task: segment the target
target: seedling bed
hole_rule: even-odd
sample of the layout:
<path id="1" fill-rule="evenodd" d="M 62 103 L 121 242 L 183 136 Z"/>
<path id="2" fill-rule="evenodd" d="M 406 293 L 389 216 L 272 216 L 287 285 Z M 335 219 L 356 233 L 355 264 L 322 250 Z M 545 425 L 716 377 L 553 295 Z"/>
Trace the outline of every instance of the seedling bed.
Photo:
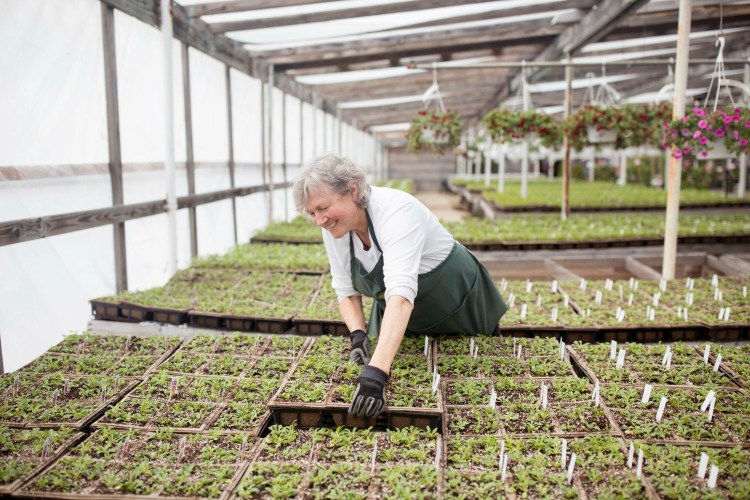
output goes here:
<path id="1" fill-rule="evenodd" d="M 150 321 L 165 324 L 180 325 L 188 322 L 188 309 L 179 310 L 168 308 L 144 305 L 129 301 L 122 301 L 120 305 L 123 314 L 126 318 L 135 322 L 139 322 Z"/>
<path id="2" fill-rule="evenodd" d="M 218 434 L 182 435 L 165 428 L 156 433 L 135 431 L 119 431 L 111 429 L 99 429 L 82 442 L 70 450 L 52 466 L 27 483 L 16 495 L 24 497 L 45 498 L 139 498 L 149 497 L 170 498 L 228 498 L 255 452 L 257 441 L 246 435 L 223 436 Z"/>
<path id="3" fill-rule="evenodd" d="M 721 354 L 722 358 L 719 364 L 719 370 L 726 374 L 737 385 L 746 389 L 750 388 L 750 348 L 747 346 L 735 347 L 712 344 L 708 344 L 709 352 L 709 356 L 708 361 L 711 366 L 715 366 L 717 359 L 717 352 Z M 706 346 L 695 346 L 696 351 L 701 357 L 705 356 Z"/>
<path id="4" fill-rule="evenodd" d="M 108 301 L 103 298 L 99 299 L 94 299 L 90 300 L 92 314 L 96 319 L 106 321 L 127 321 L 127 319 L 121 311 L 119 300 L 115 299 L 112 301 Z"/>
<path id="5" fill-rule="evenodd" d="M 344 321 L 330 320 L 308 319 L 295 317 L 292 321 L 294 331 L 299 334 L 306 335 L 348 335 L 349 331 Z"/>
<path id="6" fill-rule="evenodd" d="M 84 438 L 85 434 L 70 428 L 63 428 L 52 430 L 36 428 L 24 429 L 13 429 L 0 426 L 0 471 L 0 495 L 9 495 L 27 481 L 39 473 L 42 469 L 55 460 L 71 447 Z"/>

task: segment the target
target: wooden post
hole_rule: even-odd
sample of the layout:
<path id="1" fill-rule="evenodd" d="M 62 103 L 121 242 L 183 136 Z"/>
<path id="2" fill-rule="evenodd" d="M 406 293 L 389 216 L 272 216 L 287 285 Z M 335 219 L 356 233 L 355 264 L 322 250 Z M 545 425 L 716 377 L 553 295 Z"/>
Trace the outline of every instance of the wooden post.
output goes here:
<path id="1" fill-rule="evenodd" d="M 174 121 L 172 55 L 173 31 L 171 4 L 171 0 L 161 0 L 162 41 L 163 57 L 163 88 L 164 110 L 164 145 L 165 149 L 164 158 L 167 218 L 167 233 L 168 243 L 167 272 L 170 277 L 177 272 L 177 206 L 174 151 Z"/>
<path id="2" fill-rule="evenodd" d="M 267 162 L 269 191 L 268 198 L 268 223 L 270 224 L 273 220 L 273 210 L 274 206 L 273 199 L 274 195 L 273 188 L 273 100 L 274 78 L 274 66 L 272 64 L 268 66 L 268 78 L 267 115 L 267 122 L 268 132 L 267 139 L 268 143 L 267 150 L 268 161 Z"/>
<path id="3" fill-rule="evenodd" d="M 192 111 L 191 98 L 191 92 L 189 56 L 189 48 L 187 44 L 182 43 L 183 93 L 185 120 L 186 148 L 186 166 L 188 189 L 188 194 L 191 195 L 195 194 L 195 167 L 193 145 Z M 196 207 L 188 208 L 190 233 L 191 258 L 196 258 L 198 254 L 197 221 L 196 212 Z"/>
<path id="4" fill-rule="evenodd" d="M 668 177 L 668 183 L 662 276 L 665 279 L 670 280 L 675 278 L 677 239 L 679 220 L 679 208 L 682 162 L 681 158 L 674 158 L 673 154 L 670 158 Z M 689 56 L 689 37 L 691 25 L 691 0 L 680 0 L 679 4 L 677 49 L 675 65 L 675 89 L 673 109 L 673 119 L 680 119 L 684 116 L 686 95 L 688 62 Z"/>
<path id="5" fill-rule="evenodd" d="M 114 22 L 114 10 L 103 2 L 101 5 L 105 92 L 106 99 L 109 164 L 113 206 L 123 205 L 123 186 L 119 123 L 119 115 Z M 128 289 L 127 280 L 127 266 L 124 223 L 113 224 L 114 238 L 115 276 L 116 292 L 120 293 Z"/>
<path id="6" fill-rule="evenodd" d="M 260 141 L 261 149 L 261 156 L 260 154 L 261 165 L 262 181 L 263 185 L 267 185 L 266 148 L 267 147 L 266 140 L 266 123 L 267 119 L 266 98 L 266 83 L 261 81 L 260 101 L 261 99 L 261 143 Z M 269 199 L 268 201 L 269 191 L 264 191 L 264 200 L 268 210 Z M 270 213 L 267 218 L 270 222 Z"/>
<path id="7" fill-rule="evenodd" d="M 737 193 L 737 197 L 744 198 L 746 195 L 747 171 L 747 154 L 741 153 L 739 160 L 739 181 Z M 746 63 L 744 66 L 743 76 L 744 74 L 744 84 L 750 87 L 750 63 Z"/>
<path id="8" fill-rule="evenodd" d="M 343 125 L 342 120 L 342 112 L 341 108 L 337 107 L 337 115 L 336 144 L 337 148 L 336 150 L 338 155 L 343 155 L 342 134 L 342 129 Z"/>
<path id="9" fill-rule="evenodd" d="M 484 159 L 484 170 L 485 186 L 488 187 L 490 186 L 491 162 L 491 158 L 490 149 L 488 146 L 488 149 L 482 152 Z"/>
<path id="10" fill-rule="evenodd" d="M 569 188 L 571 171 L 570 158 L 570 142 L 566 134 L 563 145 L 562 186 L 561 215 L 561 220 L 566 221 L 570 213 L 569 192 Z M 564 105 L 564 118 L 567 119 L 570 115 L 572 111 L 572 91 L 573 67 L 571 64 L 571 54 L 567 52 L 566 59 L 567 64 L 565 68 L 565 75 L 566 81 Z"/>
<path id="11" fill-rule="evenodd" d="M 282 156 L 282 164 L 281 162 L 284 187 L 284 220 L 289 221 L 289 216 L 288 189 L 287 182 L 288 184 L 287 159 L 287 137 L 286 128 L 287 124 L 286 117 L 286 93 L 282 93 L 281 113 L 282 127 L 282 148 L 281 152 Z"/>
<path id="12" fill-rule="evenodd" d="M 300 168 L 305 164 L 304 156 L 304 133 L 305 129 L 304 122 L 304 101 L 300 100 L 299 116 L 300 134 Z"/>
<path id="13" fill-rule="evenodd" d="M 231 188 L 235 188 L 235 164 L 233 148 L 233 125 L 232 102 L 231 81 L 230 66 L 226 65 L 225 70 L 226 99 L 227 107 L 228 158 L 229 175 Z M 232 196 L 232 214 L 233 230 L 234 244 L 238 245 L 237 215 L 236 198 Z"/>

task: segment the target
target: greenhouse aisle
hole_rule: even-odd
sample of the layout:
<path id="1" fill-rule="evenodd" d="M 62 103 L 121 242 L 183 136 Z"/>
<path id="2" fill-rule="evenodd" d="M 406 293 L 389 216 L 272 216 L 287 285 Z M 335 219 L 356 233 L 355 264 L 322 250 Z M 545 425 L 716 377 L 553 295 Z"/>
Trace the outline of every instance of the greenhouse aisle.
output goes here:
<path id="1" fill-rule="evenodd" d="M 414 196 L 418 199 L 426 206 L 440 219 L 444 221 L 460 221 L 471 215 L 469 211 L 464 208 L 461 204 L 459 195 L 448 192 L 426 191 L 422 192 L 417 192 Z"/>

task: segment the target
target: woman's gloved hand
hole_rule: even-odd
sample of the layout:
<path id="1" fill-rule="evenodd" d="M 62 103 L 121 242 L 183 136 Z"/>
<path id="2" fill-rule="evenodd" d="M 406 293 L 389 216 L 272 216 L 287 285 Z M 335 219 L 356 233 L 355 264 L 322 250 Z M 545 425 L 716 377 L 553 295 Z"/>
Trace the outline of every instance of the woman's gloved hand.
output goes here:
<path id="1" fill-rule="evenodd" d="M 349 356 L 349 361 L 354 362 L 360 365 L 366 365 L 370 363 L 371 353 L 370 341 L 366 333 L 362 330 L 356 330 L 350 333 L 351 349 Z"/>
<path id="2" fill-rule="evenodd" d="M 348 411 L 348 415 L 360 417 L 375 417 L 384 411 L 386 406 L 385 395 L 385 385 L 388 379 L 388 374 L 378 368 L 366 365 L 362 369 L 361 373 L 357 380 L 357 386 L 353 396 L 352 402 Z"/>

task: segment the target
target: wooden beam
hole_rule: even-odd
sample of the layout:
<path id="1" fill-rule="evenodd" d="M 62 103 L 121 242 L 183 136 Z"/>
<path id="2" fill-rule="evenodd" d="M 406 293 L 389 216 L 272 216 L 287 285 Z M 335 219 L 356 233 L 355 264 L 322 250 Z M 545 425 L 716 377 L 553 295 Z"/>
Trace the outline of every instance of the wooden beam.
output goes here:
<path id="1" fill-rule="evenodd" d="M 307 24 L 399 13 L 407 13 L 421 10 L 456 7 L 458 3 L 454 0 L 423 0 L 418 2 L 408 1 L 362 7 L 347 8 L 314 12 L 303 14 L 294 14 L 283 16 L 265 17 L 234 21 L 211 23 L 211 28 L 214 33 L 220 33 L 271 28 L 275 27 Z M 554 10 L 576 8 L 575 4 L 580 2 L 568 0 L 561 5 L 553 4 L 534 5 L 523 7 L 497 9 L 475 16 L 455 16 L 442 20 L 440 24 L 462 22 L 468 17 L 472 20 L 478 18 L 484 20 L 495 17 L 499 14 L 518 16 Z M 484 3 L 489 0 L 462 0 L 459 5 Z M 592 3 L 588 0 L 585 5 Z M 412 28 L 407 24 L 406 28 Z"/>
<path id="2" fill-rule="evenodd" d="M 124 201 L 119 121 L 119 113 L 114 16 L 114 9 L 102 2 L 101 8 L 103 51 L 104 79 L 105 89 L 109 167 L 113 207 L 122 206 Z M 127 272 L 126 239 L 124 223 L 118 223 L 113 226 L 113 236 L 116 292 L 120 293 L 128 289 Z"/>
<path id="3" fill-rule="evenodd" d="M 661 279 L 661 274 L 651 267 L 631 256 L 625 258 L 625 269 L 632 274 L 632 276 L 640 279 L 657 280 Z"/>
<path id="4" fill-rule="evenodd" d="M 249 11 L 253 11 L 266 9 L 304 5 L 308 4 L 329 2 L 335 0 L 231 0 L 227 1 L 212 2 L 201 4 L 195 4 L 185 7 L 192 16 L 197 17 L 208 15 Z"/>
<path id="5" fill-rule="evenodd" d="M 40 217 L 15 220 L 0 223 L 0 246 L 10 245 L 111 224 L 119 224 L 132 220 L 159 214 L 166 212 L 166 200 L 162 199 L 140 203 Z M 185 209 L 230 198 L 241 197 L 256 193 L 285 188 L 289 185 L 277 184 L 273 186 L 261 185 L 235 188 L 180 197 L 177 199 L 178 209 Z"/>
<path id="6" fill-rule="evenodd" d="M 191 195 L 195 193 L 195 167 L 193 145 L 192 109 L 191 94 L 190 66 L 189 61 L 189 49 L 187 44 L 181 43 L 183 79 L 183 96 L 185 120 L 186 148 L 186 167 L 188 190 L 188 194 Z M 193 207 L 189 209 L 189 222 L 191 253 L 191 258 L 196 258 L 198 254 L 197 218 L 196 209 Z"/>
<path id="7" fill-rule="evenodd" d="M 477 47 L 494 42 L 501 46 L 503 41 L 508 44 L 519 43 L 519 33 L 523 33 L 523 38 L 533 38 L 558 35 L 565 26 L 550 24 L 547 18 L 513 24 L 501 24 L 465 29 L 451 29 L 389 37 L 385 34 L 377 39 L 367 38 L 344 42 L 335 42 L 318 45 L 263 51 L 253 51 L 255 55 L 273 63 L 277 67 L 313 58 L 323 59 L 327 61 L 340 60 L 362 56 L 391 56 L 394 51 L 407 51 L 411 53 L 419 53 L 428 49 L 435 53 L 452 46 Z"/>

